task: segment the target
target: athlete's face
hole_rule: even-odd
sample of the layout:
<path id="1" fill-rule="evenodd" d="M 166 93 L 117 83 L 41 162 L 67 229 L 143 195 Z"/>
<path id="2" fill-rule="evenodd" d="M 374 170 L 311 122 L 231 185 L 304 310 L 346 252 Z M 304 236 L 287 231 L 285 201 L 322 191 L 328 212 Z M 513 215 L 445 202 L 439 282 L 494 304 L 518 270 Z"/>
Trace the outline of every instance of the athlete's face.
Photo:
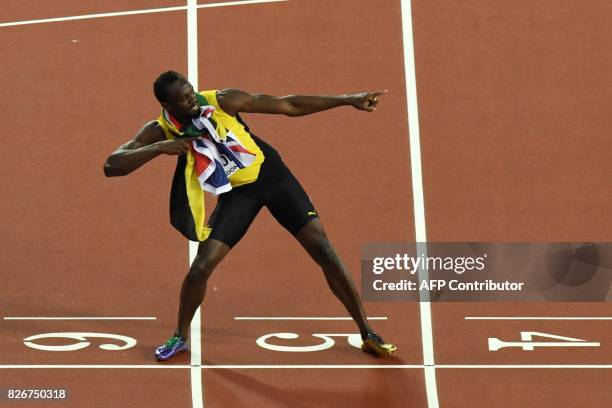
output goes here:
<path id="1" fill-rule="evenodd" d="M 166 102 L 162 103 L 163 107 L 178 120 L 184 123 L 188 123 L 190 118 L 194 118 L 199 115 L 200 105 L 197 99 L 195 91 L 192 85 L 187 80 L 180 78 L 167 86 L 168 99 Z"/>

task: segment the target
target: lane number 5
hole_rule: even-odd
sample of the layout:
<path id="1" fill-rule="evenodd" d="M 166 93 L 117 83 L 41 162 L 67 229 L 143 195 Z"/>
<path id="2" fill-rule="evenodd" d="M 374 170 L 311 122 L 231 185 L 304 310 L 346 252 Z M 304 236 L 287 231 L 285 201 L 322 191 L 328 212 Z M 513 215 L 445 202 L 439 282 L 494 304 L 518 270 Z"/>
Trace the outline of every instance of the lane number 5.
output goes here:
<path id="1" fill-rule="evenodd" d="M 290 346 L 273 344 L 267 341 L 276 338 L 276 339 L 289 340 L 294 340 L 299 338 L 299 335 L 294 333 L 272 333 L 259 337 L 256 341 L 257 345 L 268 350 L 283 352 L 313 352 L 320 351 L 332 348 L 335 344 L 333 337 L 345 337 L 350 345 L 354 347 L 360 348 L 362 343 L 361 338 L 359 334 L 348 334 L 344 333 L 336 334 L 323 334 L 315 333 L 311 336 L 323 340 L 323 342 L 315 345 L 305 346 Z"/>

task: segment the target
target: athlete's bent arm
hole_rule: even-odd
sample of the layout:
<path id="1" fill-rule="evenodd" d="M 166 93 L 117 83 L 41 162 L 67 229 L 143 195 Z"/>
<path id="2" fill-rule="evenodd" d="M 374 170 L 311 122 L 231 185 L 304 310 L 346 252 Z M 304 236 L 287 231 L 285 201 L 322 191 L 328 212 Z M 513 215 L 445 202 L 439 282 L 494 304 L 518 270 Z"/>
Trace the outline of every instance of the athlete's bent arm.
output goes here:
<path id="1" fill-rule="evenodd" d="M 236 89 L 225 89 L 217 92 L 217 99 L 222 109 L 230 115 L 234 115 L 239 112 L 259 113 L 282 114 L 289 116 L 302 116 L 341 106 L 349 105 L 361 110 L 370 111 L 375 111 L 379 98 L 387 91 L 369 92 L 349 95 L 329 96 L 317 96 L 293 95 L 278 97 L 261 94 L 252 94 Z"/>
<path id="2" fill-rule="evenodd" d="M 108 157 L 104 165 L 104 173 L 107 177 L 122 176 L 129 174 L 157 156 L 161 154 L 177 155 L 184 154 L 189 150 L 189 144 L 192 139 L 181 139 L 167 140 L 161 127 L 154 121 L 144 125 L 137 133 L 134 138 L 121 146 Z"/>

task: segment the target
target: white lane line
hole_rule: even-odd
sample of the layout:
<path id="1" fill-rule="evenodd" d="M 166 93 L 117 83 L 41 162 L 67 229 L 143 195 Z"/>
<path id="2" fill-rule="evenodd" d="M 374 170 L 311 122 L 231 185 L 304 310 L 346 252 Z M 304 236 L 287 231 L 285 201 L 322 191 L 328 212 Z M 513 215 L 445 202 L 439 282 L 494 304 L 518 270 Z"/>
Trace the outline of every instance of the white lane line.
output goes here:
<path id="1" fill-rule="evenodd" d="M 413 35 L 411 4 L 410 0 L 401 0 L 402 28 L 406 93 L 407 103 L 410 149 L 412 186 L 415 229 L 415 239 L 417 243 L 417 251 L 426 255 L 426 244 L 427 240 L 424 197 L 422 175 L 419 121 Z M 435 369 L 431 308 L 428 291 L 420 291 L 420 315 L 424 370 L 428 407 L 435 408 L 439 407 Z M 418 275 L 419 283 L 428 279 L 428 274 L 426 269 L 419 268 Z"/>
<path id="2" fill-rule="evenodd" d="M 612 317 L 567 317 L 557 316 L 553 317 L 547 316 L 539 317 L 531 316 L 525 317 L 521 317 L 483 316 L 477 317 L 465 317 L 465 320 L 562 320 L 579 321 L 583 320 L 588 321 L 601 321 L 612 320 Z"/>
<path id="3" fill-rule="evenodd" d="M 168 12 L 183 11 L 187 9 L 187 6 L 176 6 L 174 7 L 170 7 L 146 9 L 116 12 L 112 12 L 61 17 L 29 20 L 1 23 L 0 22 L 0 27 L 6 27 L 26 25 L 69 21 L 101 18 L 125 16 Z M 236 6 L 252 4 L 267 3 L 284 2 L 290 0 L 245 0 L 243 1 L 236 1 L 221 3 L 211 3 L 197 6 L 197 8 L 210 8 L 232 6 Z"/>
<path id="4" fill-rule="evenodd" d="M 350 317 L 248 317 L 236 316 L 233 320 L 238 320 L 245 321 L 243 320 L 252 321 L 268 320 L 287 321 L 292 321 L 296 320 L 298 321 L 302 320 L 307 321 L 313 320 L 314 321 L 327 321 L 325 320 L 334 321 L 350 321 L 354 320 Z M 387 320 L 387 317 L 368 317 L 367 320 Z"/>
<path id="5" fill-rule="evenodd" d="M 201 307 L 198 307 L 190 324 L 190 339 L 191 367 L 190 371 L 192 404 L 193 408 L 204 408 L 204 403 L 202 377 L 201 367 L 202 363 L 201 350 Z M 187 0 L 187 33 L 188 79 L 195 89 L 199 89 L 198 78 L 198 25 L 197 12 L 198 14 L 197 0 Z M 189 241 L 189 265 L 191 265 L 197 254 L 198 243 Z"/>
<path id="6" fill-rule="evenodd" d="M 326 364 L 314 364 L 310 365 L 304 364 L 285 365 L 253 364 L 249 365 L 241 364 L 231 364 L 229 365 L 202 365 L 194 369 L 200 371 L 203 369 L 400 369 L 404 368 L 418 369 L 422 369 L 423 365 L 348 365 Z M 0 369 L 26 369 L 30 368 L 37 369 L 79 369 L 96 369 L 100 368 L 105 369 L 189 369 L 193 371 L 194 367 L 189 365 L 179 365 L 163 364 L 149 365 L 145 364 L 141 365 L 81 365 L 77 364 L 71 365 L 63 365 L 21 364 L 19 365 L 0 365 Z"/>
<path id="7" fill-rule="evenodd" d="M 211 3 L 200 5 L 196 8 L 210 8 L 230 6 L 238 6 L 248 4 L 270 3 L 277 2 L 284 2 L 290 0 L 244 0 L 240 1 L 234 1 L 215 3 Z"/>
<path id="8" fill-rule="evenodd" d="M 439 365 L 435 368 L 446 369 L 612 369 L 612 365 L 582 364 L 515 364 L 494 364 L 490 365 L 482 364 L 473 365 L 460 364 L 456 365 Z"/>
<path id="9" fill-rule="evenodd" d="M 408 368 L 417 369 L 422 369 L 423 365 L 349 365 L 327 364 L 297 364 L 295 365 L 205 365 L 201 368 L 208 369 L 404 369 Z"/>
<path id="10" fill-rule="evenodd" d="M 92 14 L 81 15 L 31 20 L 18 21 L 12 22 L 0 23 L 0 27 L 6 27 L 37 24 L 59 22 L 91 19 L 111 17 L 135 15 L 155 13 L 178 11 L 184 10 L 187 8 L 183 6 L 178 6 L 176 7 L 170 7 L 138 10 Z"/>
<path id="11" fill-rule="evenodd" d="M 203 365 L 198 367 L 199 370 L 206 369 L 423 369 L 428 367 L 421 365 L 339 365 L 331 364 L 309 365 Z M 193 369 L 192 365 L 158 364 L 109 365 L 97 364 L 82 365 L 76 364 L 71 365 L 53 364 L 49 365 L 39 364 L 9 364 L 5 365 L 0 365 L 0 369 Z M 438 369 L 612 369 L 612 365 L 608 364 L 489 364 L 453 364 L 449 365 L 439 365 L 435 367 Z"/>
<path id="12" fill-rule="evenodd" d="M 26 364 L 12 365 L 0 365 L 0 369 L 26 369 L 30 368 L 35 369 L 187 369 L 192 367 L 188 365 L 155 364 L 157 365 L 138 364 L 130 365 L 115 365 L 93 364 L 86 364 L 82 365 L 78 364 L 67 365 L 63 364 L 53 364 L 49 365 L 41 364 Z"/>
<path id="13" fill-rule="evenodd" d="M 3 320 L 156 320 L 156 317 L 79 317 L 68 316 L 64 317 L 4 317 Z"/>

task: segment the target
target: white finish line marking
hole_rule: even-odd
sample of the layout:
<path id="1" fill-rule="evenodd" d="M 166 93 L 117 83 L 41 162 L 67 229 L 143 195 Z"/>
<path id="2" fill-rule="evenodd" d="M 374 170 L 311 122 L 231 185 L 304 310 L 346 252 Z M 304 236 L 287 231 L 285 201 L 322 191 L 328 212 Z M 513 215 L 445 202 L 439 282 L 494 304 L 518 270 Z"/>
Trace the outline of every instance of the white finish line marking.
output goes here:
<path id="1" fill-rule="evenodd" d="M 549 320 L 553 321 L 557 320 L 562 321 L 562 320 L 575 321 L 582 321 L 580 320 L 589 321 L 601 321 L 612 320 L 612 317 L 579 317 L 575 316 L 573 317 L 569 316 L 563 317 L 537 317 L 533 316 L 525 317 L 508 317 L 483 316 L 479 317 L 465 317 L 465 320 L 542 320 L 544 321 Z"/>
<path id="2" fill-rule="evenodd" d="M 245 317 L 237 316 L 233 318 L 236 320 L 249 321 L 247 320 L 258 321 L 267 320 L 274 321 L 274 320 L 281 321 L 298 321 L 302 320 L 307 321 L 350 321 L 354 320 L 350 317 Z M 367 320 L 387 320 L 387 317 L 368 317 Z"/>
<path id="3" fill-rule="evenodd" d="M 4 317 L 3 320 L 156 320 L 156 317 L 82 317 L 67 316 L 63 317 Z"/>
<path id="4" fill-rule="evenodd" d="M 323 364 L 319 365 L 204 365 L 197 367 L 201 369 L 426 369 L 428 366 L 420 365 L 346 365 Z M 582 364 L 509 364 L 505 365 L 493 364 L 489 365 L 483 364 L 457 364 L 455 365 L 437 365 L 435 369 L 612 369 L 612 365 Z M 21 365 L 0 365 L 0 369 L 188 369 L 192 370 L 194 367 L 187 365 L 165 364 L 120 365 L 60 365 L 23 364 Z"/>
<path id="5" fill-rule="evenodd" d="M 37 24 L 58 22 L 91 19 L 113 17 L 135 15 L 181 11 L 187 10 L 187 6 L 176 6 L 174 7 L 169 7 L 115 12 L 102 13 L 81 15 L 42 19 L 27 20 L 14 22 L 0 23 L 0 27 L 6 27 Z M 245 0 L 243 1 L 235 1 L 220 3 L 211 3 L 197 6 L 196 9 L 205 8 L 210 8 L 264 3 L 285 2 L 290 0 Z"/>
<path id="6" fill-rule="evenodd" d="M 444 369 L 612 369 L 612 365 L 604 365 L 586 364 L 582 365 L 578 364 L 573 365 L 553 364 L 549 365 L 541 364 L 526 364 L 522 365 L 518 364 L 498 365 L 486 365 L 480 364 L 476 365 L 462 364 L 458 365 L 439 365 L 435 368 Z"/>

